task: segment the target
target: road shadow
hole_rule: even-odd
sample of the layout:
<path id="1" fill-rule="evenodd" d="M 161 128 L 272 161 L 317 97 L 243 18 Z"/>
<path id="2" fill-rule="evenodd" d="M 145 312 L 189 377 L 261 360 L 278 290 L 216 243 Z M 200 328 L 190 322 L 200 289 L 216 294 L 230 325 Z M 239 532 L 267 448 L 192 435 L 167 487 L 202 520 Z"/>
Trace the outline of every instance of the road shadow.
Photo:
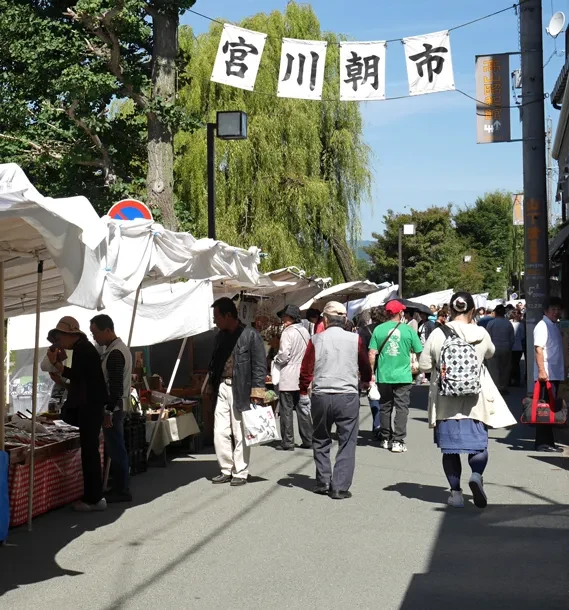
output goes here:
<path id="1" fill-rule="evenodd" d="M 129 509 L 149 503 L 164 495 L 204 478 L 209 479 L 219 473 L 219 467 L 216 460 L 202 460 L 194 462 L 180 461 L 169 462 L 166 475 L 164 469 L 151 469 L 143 475 L 132 478 L 131 487 L 134 500 L 127 504 L 113 504 L 104 512 L 82 514 L 73 512 L 69 506 L 58 509 L 36 518 L 33 523 L 33 531 L 28 533 L 26 525 L 10 530 L 6 545 L 0 548 L 0 597 L 6 593 L 23 585 L 41 582 L 62 576 L 74 576 L 82 573 L 61 568 L 56 559 L 59 552 L 83 534 L 114 523 Z"/>
<path id="2" fill-rule="evenodd" d="M 415 499 L 434 504 L 445 505 L 449 494 L 448 488 L 429 485 L 424 485 L 408 482 L 401 482 L 385 487 L 383 491 L 396 492 L 402 496 L 409 499 Z"/>
<path id="3" fill-rule="evenodd" d="M 569 456 L 536 455 L 532 455 L 528 456 L 535 460 L 540 461 L 555 467 L 565 470 L 569 470 Z"/>
<path id="4" fill-rule="evenodd" d="M 423 422 L 428 424 L 429 422 L 428 418 L 424 417 L 413 417 L 412 419 L 416 421 Z"/>
<path id="5" fill-rule="evenodd" d="M 312 492 L 312 490 L 316 485 L 316 480 L 308 475 L 304 474 L 296 473 L 289 473 L 286 477 L 279 480 L 277 482 L 278 485 L 289 488 L 299 488 L 308 491 Z"/>
<path id="6" fill-rule="evenodd" d="M 457 607 L 463 610 L 500 610 L 512 608 L 519 610 L 535 610 L 541 608 L 552 610 L 566 610 L 569 606 L 568 596 L 569 582 L 566 553 L 569 543 L 569 506 L 553 504 L 525 505 L 493 505 L 482 511 L 440 508 L 444 514 L 426 573 L 414 574 L 399 610 L 420 610 L 434 608 Z"/>
<path id="7" fill-rule="evenodd" d="M 358 447 L 363 446 L 368 446 L 379 447 L 379 441 L 373 432 L 366 430 L 362 430 L 360 429 L 358 433 L 357 445 Z"/>

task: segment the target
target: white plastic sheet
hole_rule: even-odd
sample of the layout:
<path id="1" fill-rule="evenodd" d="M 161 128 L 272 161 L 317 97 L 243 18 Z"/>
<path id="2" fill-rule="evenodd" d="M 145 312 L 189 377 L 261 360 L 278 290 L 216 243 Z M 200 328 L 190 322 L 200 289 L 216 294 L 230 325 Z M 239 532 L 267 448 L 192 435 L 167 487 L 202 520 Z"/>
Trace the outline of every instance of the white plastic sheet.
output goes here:
<path id="1" fill-rule="evenodd" d="M 95 279 L 91 278 L 82 282 L 81 291 L 89 294 L 89 301 L 96 302 L 98 308 L 108 307 L 114 301 L 123 299 L 134 292 L 143 282 L 158 281 L 170 278 L 209 279 L 213 281 L 222 281 L 240 288 L 260 285 L 272 286 L 272 282 L 258 271 L 259 248 L 252 247 L 248 250 L 233 247 L 219 241 L 208 239 L 195 239 L 191 234 L 169 231 L 158 224 L 146 220 L 124 221 L 103 217 L 108 229 L 108 239 L 94 252 L 87 252 L 88 266 L 100 268 Z M 71 304 L 82 304 L 70 299 Z"/>
<path id="2" fill-rule="evenodd" d="M 0 258 L 5 261 L 5 315 L 9 316 L 35 310 L 36 298 L 38 259 L 44 261 L 41 310 L 60 307 L 68 297 L 87 307 L 96 305 L 89 292 L 85 293 L 78 287 L 83 281 L 88 282 L 99 270 L 99 264 L 91 265 L 86 258 L 86 252 L 93 252 L 106 237 L 107 229 L 85 197 L 75 197 L 56 199 L 42 196 L 33 186 L 21 168 L 15 164 L 0 164 Z"/>
<path id="3" fill-rule="evenodd" d="M 146 346 L 200 334 L 213 328 L 211 305 L 213 301 L 211 281 L 190 281 L 185 283 L 161 284 L 142 289 L 135 322 L 132 342 L 132 346 Z M 98 313 L 106 313 L 114 320 L 116 333 L 126 341 L 131 323 L 135 294 L 113 303 L 103 311 L 88 310 L 74 306 L 70 306 L 40 314 L 40 347 L 48 347 L 47 334 L 50 329 L 54 328 L 61 317 L 69 315 L 77 319 L 81 329 L 89 335 L 89 322 Z M 10 350 L 20 350 L 34 347 L 34 323 L 35 315 L 24 315 L 9 319 L 8 330 Z"/>

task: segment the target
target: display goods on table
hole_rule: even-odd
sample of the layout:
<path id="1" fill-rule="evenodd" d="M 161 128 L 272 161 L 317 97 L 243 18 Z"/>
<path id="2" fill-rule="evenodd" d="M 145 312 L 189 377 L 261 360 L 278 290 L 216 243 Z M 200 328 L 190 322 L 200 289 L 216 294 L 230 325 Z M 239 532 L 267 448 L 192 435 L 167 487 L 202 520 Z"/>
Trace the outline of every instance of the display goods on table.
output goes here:
<path id="1" fill-rule="evenodd" d="M 36 425 L 35 446 L 35 461 L 32 517 L 35 517 L 48 511 L 71 503 L 81 498 L 83 491 L 83 478 L 81 464 L 79 432 L 77 428 L 67 425 L 63 421 L 51 419 L 56 415 L 46 414 L 39 417 Z M 28 514 L 28 498 L 30 466 L 29 462 L 31 438 L 31 420 L 17 413 L 6 426 L 6 448 L 10 461 L 8 483 L 10 506 L 10 525 L 14 527 L 26 523 Z M 101 436 L 101 456 L 104 450 Z"/>

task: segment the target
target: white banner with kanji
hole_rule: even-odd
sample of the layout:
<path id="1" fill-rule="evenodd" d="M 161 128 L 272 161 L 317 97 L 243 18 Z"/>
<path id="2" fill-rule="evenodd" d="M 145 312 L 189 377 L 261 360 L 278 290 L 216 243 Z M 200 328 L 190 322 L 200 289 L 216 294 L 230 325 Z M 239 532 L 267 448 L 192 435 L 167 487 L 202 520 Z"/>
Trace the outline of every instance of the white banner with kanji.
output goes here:
<path id="1" fill-rule="evenodd" d="M 307 41 L 283 38 L 282 45 L 277 94 L 279 97 L 314 100 L 322 99 L 327 42 L 319 41 Z"/>
<path id="2" fill-rule="evenodd" d="M 267 35 L 228 24 L 224 24 L 211 79 L 211 81 L 253 91 Z"/>
<path id="3" fill-rule="evenodd" d="M 451 55 L 449 30 L 443 31 L 426 35 L 406 38 L 403 39 L 407 69 L 410 95 L 420 95 L 430 93 L 453 90 L 455 86 Z"/>
<path id="4" fill-rule="evenodd" d="M 378 41 L 376 42 L 340 42 L 340 100 L 345 101 L 385 100 L 386 41 Z"/>

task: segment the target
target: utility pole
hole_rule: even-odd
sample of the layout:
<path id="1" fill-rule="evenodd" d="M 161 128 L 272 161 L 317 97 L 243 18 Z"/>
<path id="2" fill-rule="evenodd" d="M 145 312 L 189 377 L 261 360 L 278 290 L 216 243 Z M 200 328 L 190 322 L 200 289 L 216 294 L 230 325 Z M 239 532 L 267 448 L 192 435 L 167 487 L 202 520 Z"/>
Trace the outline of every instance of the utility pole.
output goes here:
<path id="1" fill-rule="evenodd" d="M 549 267 L 547 190 L 543 66 L 543 45 L 542 4 L 541 0 L 528 0 L 519 4 L 520 20 L 523 121 L 522 131 L 523 145 L 524 219 L 525 275 L 527 350 L 527 379 L 528 391 L 533 387 L 534 359 L 533 333 L 535 326 L 542 316 L 544 303 L 549 295 Z"/>
<path id="2" fill-rule="evenodd" d="M 553 134 L 552 129 L 552 119 L 548 116 L 546 120 L 546 161 L 547 165 L 546 169 L 547 175 L 547 195 L 548 225 L 550 229 L 553 225 L 553 181 L 553 170 L 552 147 L 552 138 Z"/>
<path id="3" fill-rule="evenodd" d="M 398 271 L 399 297 L 402 298 L 403 294 L 403 250 L 402 246 L 403 230 L 403 226 L 400 226 L 399 229 L 398 256 L 399 254 L 399 267 Z"/>

